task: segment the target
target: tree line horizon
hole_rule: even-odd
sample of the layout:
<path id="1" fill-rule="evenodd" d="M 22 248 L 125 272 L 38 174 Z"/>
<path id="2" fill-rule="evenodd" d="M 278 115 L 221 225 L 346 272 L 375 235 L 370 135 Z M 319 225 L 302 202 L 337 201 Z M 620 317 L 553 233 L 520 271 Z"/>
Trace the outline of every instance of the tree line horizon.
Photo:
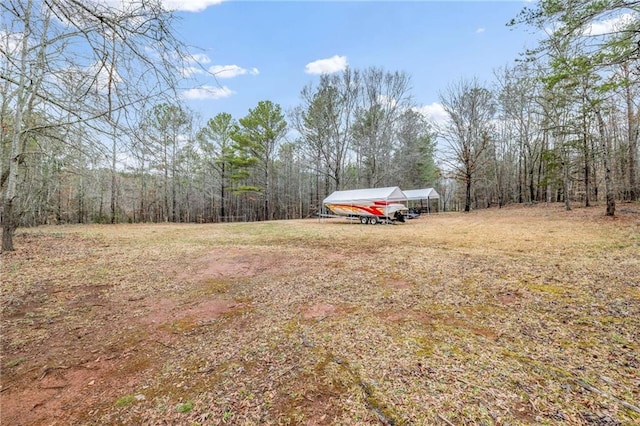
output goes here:
<path id="1" fill-rule="evenodd" d="M 601 2 L 581 0 L 578 8 L 566 8 L 556 2 L 545 0 L 523 10 L 510 24 L 543 29 L 553 22 L 562 24 L 537 47 L 509 66 L 495 70 L 492 82 L 480 82 L 475 78 L 455 80 L 438 93 L 447 118 L 433 123 L 415 109 L 409 74 L 373 67 L 326 74 L 301 89 L 299 103 L 289 111 L 269 100 L 261 101 L 242 118 L 222 112 L 200 124 L 195 114 L 175 99 L 187 50 L 172 30 L 173 15 L 156 2 L 134 2 L 124 10 L 98 4 L 94 11 L 66 1 L 9 0 L 1 30 L 0 89 L 3 93 L 0 120 L 3 251 L 13 249 L 13 234 L 18 227 L 68 223 L 193 222 L 257 221 L 311 217 L 321 209 L 323 199 L 335 190 L 396 186 L 405 189 L 434 187 L 441 197 L 440 208 L 445 211 L 463 211 L 519 203 L 557 202 L 585 204 L 605 203 L 605 214 L 614 216 L 616 201 L 639 201 L 640 189 L 637 163 L 640 120 L 639 20 L 628 21 L 611 33 L 588 38 L 583 29 L 605 15 L 640 12 L 638 5 L 612 0 Z M 85 46 L 84 50 L 74 49 L 72 40 Z"/>

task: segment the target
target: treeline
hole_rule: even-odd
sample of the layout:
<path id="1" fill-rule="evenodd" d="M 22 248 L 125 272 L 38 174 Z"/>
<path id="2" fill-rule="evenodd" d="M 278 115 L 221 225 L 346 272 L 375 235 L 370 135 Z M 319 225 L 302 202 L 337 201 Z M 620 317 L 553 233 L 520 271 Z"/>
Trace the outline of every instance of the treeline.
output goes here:
<path id="1" fill-rule="evenodd" d="M 432 186 L 440 193 L 441 210 L 468 210 L 512 203 L 559 202 L 605 203 L 607 214 L 614 214 L 616 200 L 638 200 L 640 189 L 638 167 L 638 143 L 640 127 L 638 5 L 621 2 L 582 1 L 568 9 L 554 1 L 543 1 L 517 16 L 511 24 L 547 29 L 553 24 L 558 28 L 513 66 L 497 70 L 492 81 L 460 80 L 441 90 L 439 99 L 445 118 L 434 122 L 420 113 L 412 99 L 410 75 L 376 68 L 344 70 L 301 88 L 299 105 L 287 111 L 269 100 L 261 101 L 242 118 L 222 113 L 203 122 L 175 98 L 181 71 L 189 55 L 170 29 L 173 16 L 156 3 L 133 3 L 124 10 L 98 4 L 94 11 L 66 1 L 10 0 L 4 9 L 0 39 L 3 55 L 0 59 L 0 136 L 3 238 L 3 250 L 13 249 L 11 238 L 16 227 L 55 223 L 192 222 L 246 221 L 310 217 L 321 208 L 321 200 L 335 189 L 392 186 L 410 189 Z M 594 35 L 587 31 L 603 18 L 618 25 Z"/>
<path id="2" fill-rule="evenodd" d="M 637 201 L 640 194 L 638 175 L 638 130 L 639 116 L 637 79 L 631 80 L 628 66 L 622 65 L 613 70 L 607 80 L 615 83 L 604 94 L 599 86 L 591 86 L 563 76 L 562 85 L 550 86 L 548 70 L 530 62 L 496 71 L 493 85 L 488 88 L 474 80 L 457 82 L 441 94 L 440 100 L 450 120 L 435 126 L 443 142 L 443 158 L 454 188 L 441 191 L 464 206 L 465 210 L 516 203 L 547 202 L 564 202 L 568 209 L 573 201 L 589 206 L 595 203 L 610 204 L 617 200 Z"/>
<path id="3" fill-rule="evenodd" d="M 75 141 L 40 134 L 27 143 L 27 151 L 38 153 L 20 166 L 20 193 L 34 195 L 18 199 L 21 212 L 19 226 L 32 226 L 46 223 L 191 222 L 248 221 L 309 217 L 321 208 L 322 199 L 337 188 L 391 186 L 410 188 L 436 183 L 438 176 L 434 160 L 435 136 L 425 117 L 411 108 L 408 75 L 371 68 L 363 71 L 347 70 L 338 75 L 322 76 L 317 84 L 302 89 L 300 105 L 287 113 L 272 101 L 261 101 L 243 117 L 235 118 L 227 113 L 221 113 L 198 126 L 195 115 L 181 104 L 161 103 L 138 113 L 139 119 L 130 130 L 120 125 L 114 132 L 110 153 L 105 150 L 105 138 L 84 139 L 79 125 Z"/>
<path id="4" fill-rule="evenodd" d="M 339 75 L 323 76 L 317 85 L 302 89 L 302 104 L 287 114 L 270 101 L 261 102 L 244 117 L 237 119 L 226 113 L 218 114 L 199 127 L 194 125 L 194 115 L 180 105 L 158 104 L 143 114 L 136 128 L 117 137 L 115 169 L 110 168 L 103 146 L 79 141 L 73 146 L 57 138 L 39 136 L 28 149 L 35 155 L 21 165 L 20 192 L 31 196 L 22 199 L 21 227 L 47 223 L 184 222 L 211 222 L 299 218 L 313 215 L 320 207 L 322 199 L 335 189 L 396 186 L 406 189 L 434 186 L 442 196 L 442 209 L 486 208 L 510 203 L 576 201 L 588 204 L 605 200 L 603 155 L 597 134 L 597 121 L 583 106 L 563 110 L 562 116 L 544 97 L 545 86 L 528 65 L 497 71 L 494 86 L 486 88 L 475 81 L 459 81 L 442 93 L 441 102 L 451 120 L 432 125 L 411 106 L 407 89 L 393 103 L 364 97 L 359 88 L 386 79 L 400 87 L 408 87 L 409 76 L 372 69 L 363 71 L 348 70 Z M 609 139 L 616 199 L 637 199 L 636 147 L 629 148 L 626 89 L 610 97 L 606 121 L 612 129 Z M 441 140 L 440 152 L 436 153 L 436 131 Z M 370 88 L 369 93 L 380 93 L 380 87 Z M 436 168 L 436 154 L 443 163 Z"/>

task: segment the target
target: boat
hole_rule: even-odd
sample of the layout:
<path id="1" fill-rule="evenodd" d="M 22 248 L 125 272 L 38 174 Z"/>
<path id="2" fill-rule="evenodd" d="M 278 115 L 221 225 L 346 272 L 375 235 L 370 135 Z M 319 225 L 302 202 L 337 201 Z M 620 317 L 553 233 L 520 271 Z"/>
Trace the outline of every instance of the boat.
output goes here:
<path id="1" fill-rule="evenodd" d="M 407 199 L 403 192 L 397 187 L 386 187 L 384 188 L 375 188 L 341 191 L 336 191 L 323 200 L 323 205 L 332 212 L 335 216 L 356 219 L 365 224 L 404 222 L 405 214 L 409 211 L 404 203 Z"/>

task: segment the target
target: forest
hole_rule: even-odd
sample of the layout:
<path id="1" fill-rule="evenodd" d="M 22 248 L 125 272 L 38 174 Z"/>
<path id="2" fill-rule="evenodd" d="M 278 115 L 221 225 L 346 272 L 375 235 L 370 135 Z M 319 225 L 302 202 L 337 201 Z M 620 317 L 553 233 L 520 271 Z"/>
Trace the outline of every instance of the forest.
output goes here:
<path id="1" fill-rule="evenodd" d="M 213 117 L 199 117 L 180 102 L 178 91 L 188 57 L 187 48 L 172 30 L 176 16 L 155 1 L 129 2 L 121 9 L 97 2 L 93 8 L 76 1 L 9 0 L 3 3 L 0 25 L 0 131 L 2 250 L 13 250 L 13 236 L 17 228 L 50 224 L 93 223 L 254 221 L 311 217 L 321 208 L 322 199 L 335 190 L 388 186 L 406 189 L 433 187 L 440 193 L 440 211 L 467 211 L 516 203 L 564 202 L 567 209 L 574 203 L 603 205 L 603 214 L 615 216 L 616 202 L 640 199 L 639 149 L 640 117 L 640 1 L 543 0 L 526 8 L 508 24 L 546 30 L 548 35 L 535 49 L 524 52 L 512 65 L 496 69 L 491 82 L 459 78 L 440 90 L 440 100 L 448 119 L 435 123 L 417 111 L 411 91 L 411 76 L 404 72 L 371 67 L 326 75 L 300 89 L 299 104 L 288 110 L 266 98 L 240 118 L 223 112 Z M 606 31 L 595 31 L 599 22 L 618 23 Z"/>

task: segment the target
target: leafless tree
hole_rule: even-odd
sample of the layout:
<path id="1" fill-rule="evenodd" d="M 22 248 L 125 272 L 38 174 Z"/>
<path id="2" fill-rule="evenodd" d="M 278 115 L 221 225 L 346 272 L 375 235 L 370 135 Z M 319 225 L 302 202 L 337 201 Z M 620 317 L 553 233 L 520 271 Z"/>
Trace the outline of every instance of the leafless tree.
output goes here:
<path id="1" fill-rule="evenodd" d="M 463 79 L 456 84 L 450 85 L 446 91 L 440 94 L 440 101 L 448 115 L 448 121 L 437 128 L 438 135 L 446 142 L 448 150 L 445 155 L 446 164 L 454 171 L 456 178 L 462 181 L 465 186 L 465 212 L 470 211 L 472 200 L 472 190 L 477 170 L 482 166 L 485 152 L 489 147 L 494 136 L 494 126 L 493 121 L 496 109 L 492 93 L 487 89 L 481 86 L 476 79 L 468 81 Z"/>
<path id="2" fill-rule="evenodd" d="M 115 111 L 125 111 L 141 99 L 159 95 L 175 88 L 181 59 L 185 56 L 181 45 L 172 32 L 172 15 L 163 9 L 159 1 L 132 1 L 115 8 L 102 2 L 81 2 L 74 0 L 7 0 L 0 6 L 4 18 L 0 22 L 1 51 L 0 78 L 3 98 L 2 121 L 2 137 L 10 140 L 7 162 L 3 164 L 2 206 L 2 250 L 13 250 L 13 234 L 20 221 L 20 196 L 17 190 L 20 178 L 19 167 L 24 158 L 24 149 L 29 138 L 36 138 L 52 128 L 63 128 L 82 122 L 88 132 L 101 132 L 104 128 L 103 123 L 114 117 Z M 115 105 L 113 97 L 103 97 L 107 102 L 94 102 L 90 92 L 101 86 L 105 75 L 109 76 L 109 88 L 116 79 L 127 83 Z M 70 76 L 83 75 L 72 97 L 64 88 Z M 37 123 L 33 119 L 36 115 L 40 118 Z"/>
<path id="3" fill-rule="evenodd" d="M 359 184 L 368 187 L 374 187 L 386 184 L 393 169 L 392 162 L 394 151 L 397 147 L 397 132 L 401 115 L 411 107 L 410 86 L 410 78 L 406 73 L 398 72 L 387 72 L 378 68 L 368 68 L 362 74 L 362 88 L 352 132 L 356 154 L 358 172 L 363 174 L 363 179 Z"/>
<path id="4" fill-rule="evenodd" d="M 345 167 L 351 145 L 351 134 L 358 97 L 361 87 L 361 80 L 360 71 L 348 69 L 339 74 L 321 76 L 318 86 L 308 85 L 301 91 L 302 105 L 295 110 L 292 118 L 294 127 L 302 136 L 302 141 L 310 161 L 310 166 L 318 179 L 315 189 L 319 191 L 319 178 L 326 179 L 325 194 L 317 194 L 316 202 L 335 189 L 343 189 L 345 177 Z"/>

